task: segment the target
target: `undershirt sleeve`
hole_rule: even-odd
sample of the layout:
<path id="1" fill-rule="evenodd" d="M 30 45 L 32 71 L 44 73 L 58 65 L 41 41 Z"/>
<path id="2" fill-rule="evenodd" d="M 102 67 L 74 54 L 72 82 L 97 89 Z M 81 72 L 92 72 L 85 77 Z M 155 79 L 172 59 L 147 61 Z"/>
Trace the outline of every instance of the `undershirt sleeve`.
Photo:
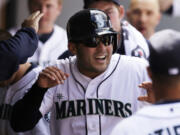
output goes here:
<path id="1" fill-rule="evenodd" d="M 14 104 L 12 113 L 10 121 L 11 127 L 12 127 L 14 131 L 19 132 L 25 132 L 25 131 L 33 129 L 40 119 L 41 119 L 42 115 L 39 109 L 45 93 L 46 93 L 47 89 L 46 88 L 42 88 L 37 85 L 37 83 L 35 83 L 29 91 L 22 99 L 18 101 Z"/>

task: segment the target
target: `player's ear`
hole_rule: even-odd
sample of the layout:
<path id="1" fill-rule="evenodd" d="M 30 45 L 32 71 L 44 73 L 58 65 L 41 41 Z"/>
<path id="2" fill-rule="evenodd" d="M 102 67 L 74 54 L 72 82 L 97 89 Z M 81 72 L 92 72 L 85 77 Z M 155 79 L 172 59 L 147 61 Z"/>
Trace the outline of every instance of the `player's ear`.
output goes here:
<path id="1" fill-rule="evenodd" d="M 70 42 L 68 44 L 68 48 L 70 52 L 74 55 L 76 55 L 77 51 L 76 45 L 74 43 Z"/>
<path id="2" fill-rule="evenodd" d="M 159 12 L 157 16 L 157 26 L 159 24 L 162 17 L 162 14 Z"/>
<path id="3" fill-rule="evenodd" d="M 62 11 L 62 4 L 58 4 L 58 15 L 60 15 Z"/>
<path id="4" fill-rule="evenodd" d="M 151 67 L 147 67 L 148 76 L 152 79 L 152 72 L 150 68 Z"/>
<path id="5" fill-rule="evenodd" d="M 119 7 L 119 14 L 120 12 L 119 16 L 120 14 L 120 19 L 124 19 L 123 18 L 125 14 L 125 10 L 123 6 L 121 4 Z"/>

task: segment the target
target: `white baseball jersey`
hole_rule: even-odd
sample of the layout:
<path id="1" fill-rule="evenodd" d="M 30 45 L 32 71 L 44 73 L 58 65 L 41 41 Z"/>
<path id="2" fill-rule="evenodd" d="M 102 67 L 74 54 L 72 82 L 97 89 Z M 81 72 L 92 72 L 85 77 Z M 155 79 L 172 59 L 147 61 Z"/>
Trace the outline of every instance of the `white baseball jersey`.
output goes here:
<path id="1" fill-rule="evenodd" d="M 51 134 L 54 135 L 109 135 L 113 127 L 121 120 L 131 115 L 141 107 L 143 103 L 138 101 L 137 99 L 140 95 L 144 95 L 145 91 L 137 86 L 144 81 L 149 81 L 146 70 L 147 63 L 142 59 L 134 57 L 125 56 L 114 54 L 111 59 L 110 64 L 105 72 L 93 79 L 88 78 L 79 72 L 76 65 L 76 57 L 71 57 L 68 59 L 57 61 L 56 66 L 62 70 L 70 75 L 67 79 L 64 84 L 55 86 L 55 87 L 49 89 L 46 93 L 43 101 L 40 108 L 40 112 L 44 114 L 50 110 L 51 110 L 51 118 L 50 122 Z"/>
<path id="2" fill-rule="evenodd" d="M 126 119 L 121 122 L 115 127 L 113 131 L 110 135 L 179 135 L 180 133 L 180 102 L 175 102 L 177 103 L 173 103 L 154 105 L 148 106 L 143 108 L 136 113 L 132 116 Z"/>
<path id="3" fill-rule="evenodd" d="M 54 29 L 53 33 L 49 39 L 44 43 L 42 43 L 39 39 L 39 42 L 38 47 L 33 56 L 28 59 L 29 62 L 38 62 L 41 66 L 45 66 L 49 64 L 49 62 L 56 60 L 63 52 L 67 50 L 67 34 L 65 30 L 59 26 L 58 25 L 54 25 Z M 9 31 L 13 34 L 18 30 L 16 29 L 12 29 Z"/>
<path id="4" fill-rule="evenodd" d="M 49 123 L 43 118 L 37 123 L 36 127 L 29 131 L 20 133 L 15 133 L 11 127 L 10 126 L 9 120 L 10 114 L 12 110 L 12 105 L 17 101 L 23 97 L 28 90 L 29 89 L 30 89 L 36 80 L 38 76 L 41 69 L 40 67 L 36 68 L 35 68 L 24 76 L 22 79 L 10 86 L 5 88 L 0 88 L 0 135 L 49 135 L 50 133 L 49 127 Z"/>
<path id="5" fill-rule="evenodd" d="M 124 45 L 125 55 L 132 56 L 140 57 L 145 58 L 147 59 L 149 56 L 149 48 L 146 40 L 140 32 L 128 22 L 126 21 L 122 21 L 121 25 L 122 29 L 122 41 L 121 46 Z"/>

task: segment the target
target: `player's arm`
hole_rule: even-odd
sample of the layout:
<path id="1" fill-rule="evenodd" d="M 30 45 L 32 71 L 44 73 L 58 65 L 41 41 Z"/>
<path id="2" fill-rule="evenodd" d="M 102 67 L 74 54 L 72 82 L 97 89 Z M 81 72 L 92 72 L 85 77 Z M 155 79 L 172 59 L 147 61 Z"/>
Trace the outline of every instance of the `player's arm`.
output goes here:
<path id="1" fill-rule="evenodd" d="M 45 94 L 48 89 L 48 88 L 64 83 L 64 81 L 68 76 L 69 75 L 63 72 L 59 69 L 55 67 L 48 67 L 42 71 L 39 76 L 37 81 L 36 82 L 26 95 L 20 100 L 14 104 L 11 118 L 10 123 L 11 123 L 11 127 L 17 132 L 23 132 L 32 129 L 37 123 L 41 118 L 42 116 L 41 112 L 39 110 L 41 103 Z"/>
<path id="2" fill-rule="evenodd" d="M 20 62 L 23 61 L 23 62 L 19 64 L 21 64 L 25 62 L 24 59 L 27 60 L 28 57 L 32 56 L 37 48 L 38 43 L 38 39 L 37 34 L 36 34 L 39 28 L 39 22 L 40 18 L 44 15 L 43 14 L 39 12 L 41 11 L 37 11 L 32 14 L 26 19 L 24 21 L 22 24 L 22 28 L 16 33 L 14 37 L 10 38 L 9 40 L 3 41 L 2 42 L 7 45 L 3 45 L 3 43 L 0 47 L 1 51 L 5 51 L 6 53 L 10 53 L 12 54 L 20 60 Z"/>
<path id="3" fill-rule="evenodd" d="M 38 44 L 38 38 L 36 33 L 38 29 L 39 21 L 43 14 L 42 15 L 39 11 L 34 13 L 31 16 L 25 20 L 23 24 L 23 28 L 18 31 L 15 36 L 7 40 L 4 40 L 0 41 L 0 81 L 7 80 L 18 68 L 18 66 L 26 61 L 28 57 L 32 56 L 36 49 Z"/>

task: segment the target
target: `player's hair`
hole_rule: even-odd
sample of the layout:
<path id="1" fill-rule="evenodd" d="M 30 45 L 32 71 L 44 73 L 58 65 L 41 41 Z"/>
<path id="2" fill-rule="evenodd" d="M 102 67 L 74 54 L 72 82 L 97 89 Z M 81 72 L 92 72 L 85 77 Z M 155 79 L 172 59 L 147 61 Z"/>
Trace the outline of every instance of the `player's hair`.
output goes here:
<path id="1" fill-rule="evenodd" d="M 177 85 L 179 82 L 180 84 L 180 75 L 173 75 L 175 76 L 169 75 L 155 74 L 152 73 L 152 78 L 153 82 L 159 85 L 164 86 L 171 87 Z"/>
<path id="2" fill-rule="evenodd" d="M 113 4 L 118 10 L 120 12 L 119 6 L 121 6 L 117 4 L 110 0 L 100 0 L 103 1 L 108 2 Z M 84 2 L 85 3 L 83 8 L 86 9 L 90 8 L 91 4 L 92 4 L 97 1 L 93 1 L 95 2 L 89 2 L 91 3 L 86 2 L 88 3 Z M 87 0 L 83 0 L 85 1 Z"/>
<path id="3" fill-rule="evenodd" d="M 63 0 L 57 0 L 59 4 L 62 4 L 63 2 Z M 28 5 L 30 5 L 33 0 L 28 0 Z"/>
<path id="4" fill-rule="evenodd" d="M 5 40 L 6 40 L 12 37 L 12 36 L 8 31 L 1 29 L 0 30 L 0 41 Z"/>
<path id="5" fill-rule="evenodd" d="M 92 4 L 95 2 L 103 1 L 113 3 L 118 7 L 120 4 L 118 0 L 84 0 L 84 4 L 83 8 L 86 9 L 88 9 L 91 5 Z"/>

